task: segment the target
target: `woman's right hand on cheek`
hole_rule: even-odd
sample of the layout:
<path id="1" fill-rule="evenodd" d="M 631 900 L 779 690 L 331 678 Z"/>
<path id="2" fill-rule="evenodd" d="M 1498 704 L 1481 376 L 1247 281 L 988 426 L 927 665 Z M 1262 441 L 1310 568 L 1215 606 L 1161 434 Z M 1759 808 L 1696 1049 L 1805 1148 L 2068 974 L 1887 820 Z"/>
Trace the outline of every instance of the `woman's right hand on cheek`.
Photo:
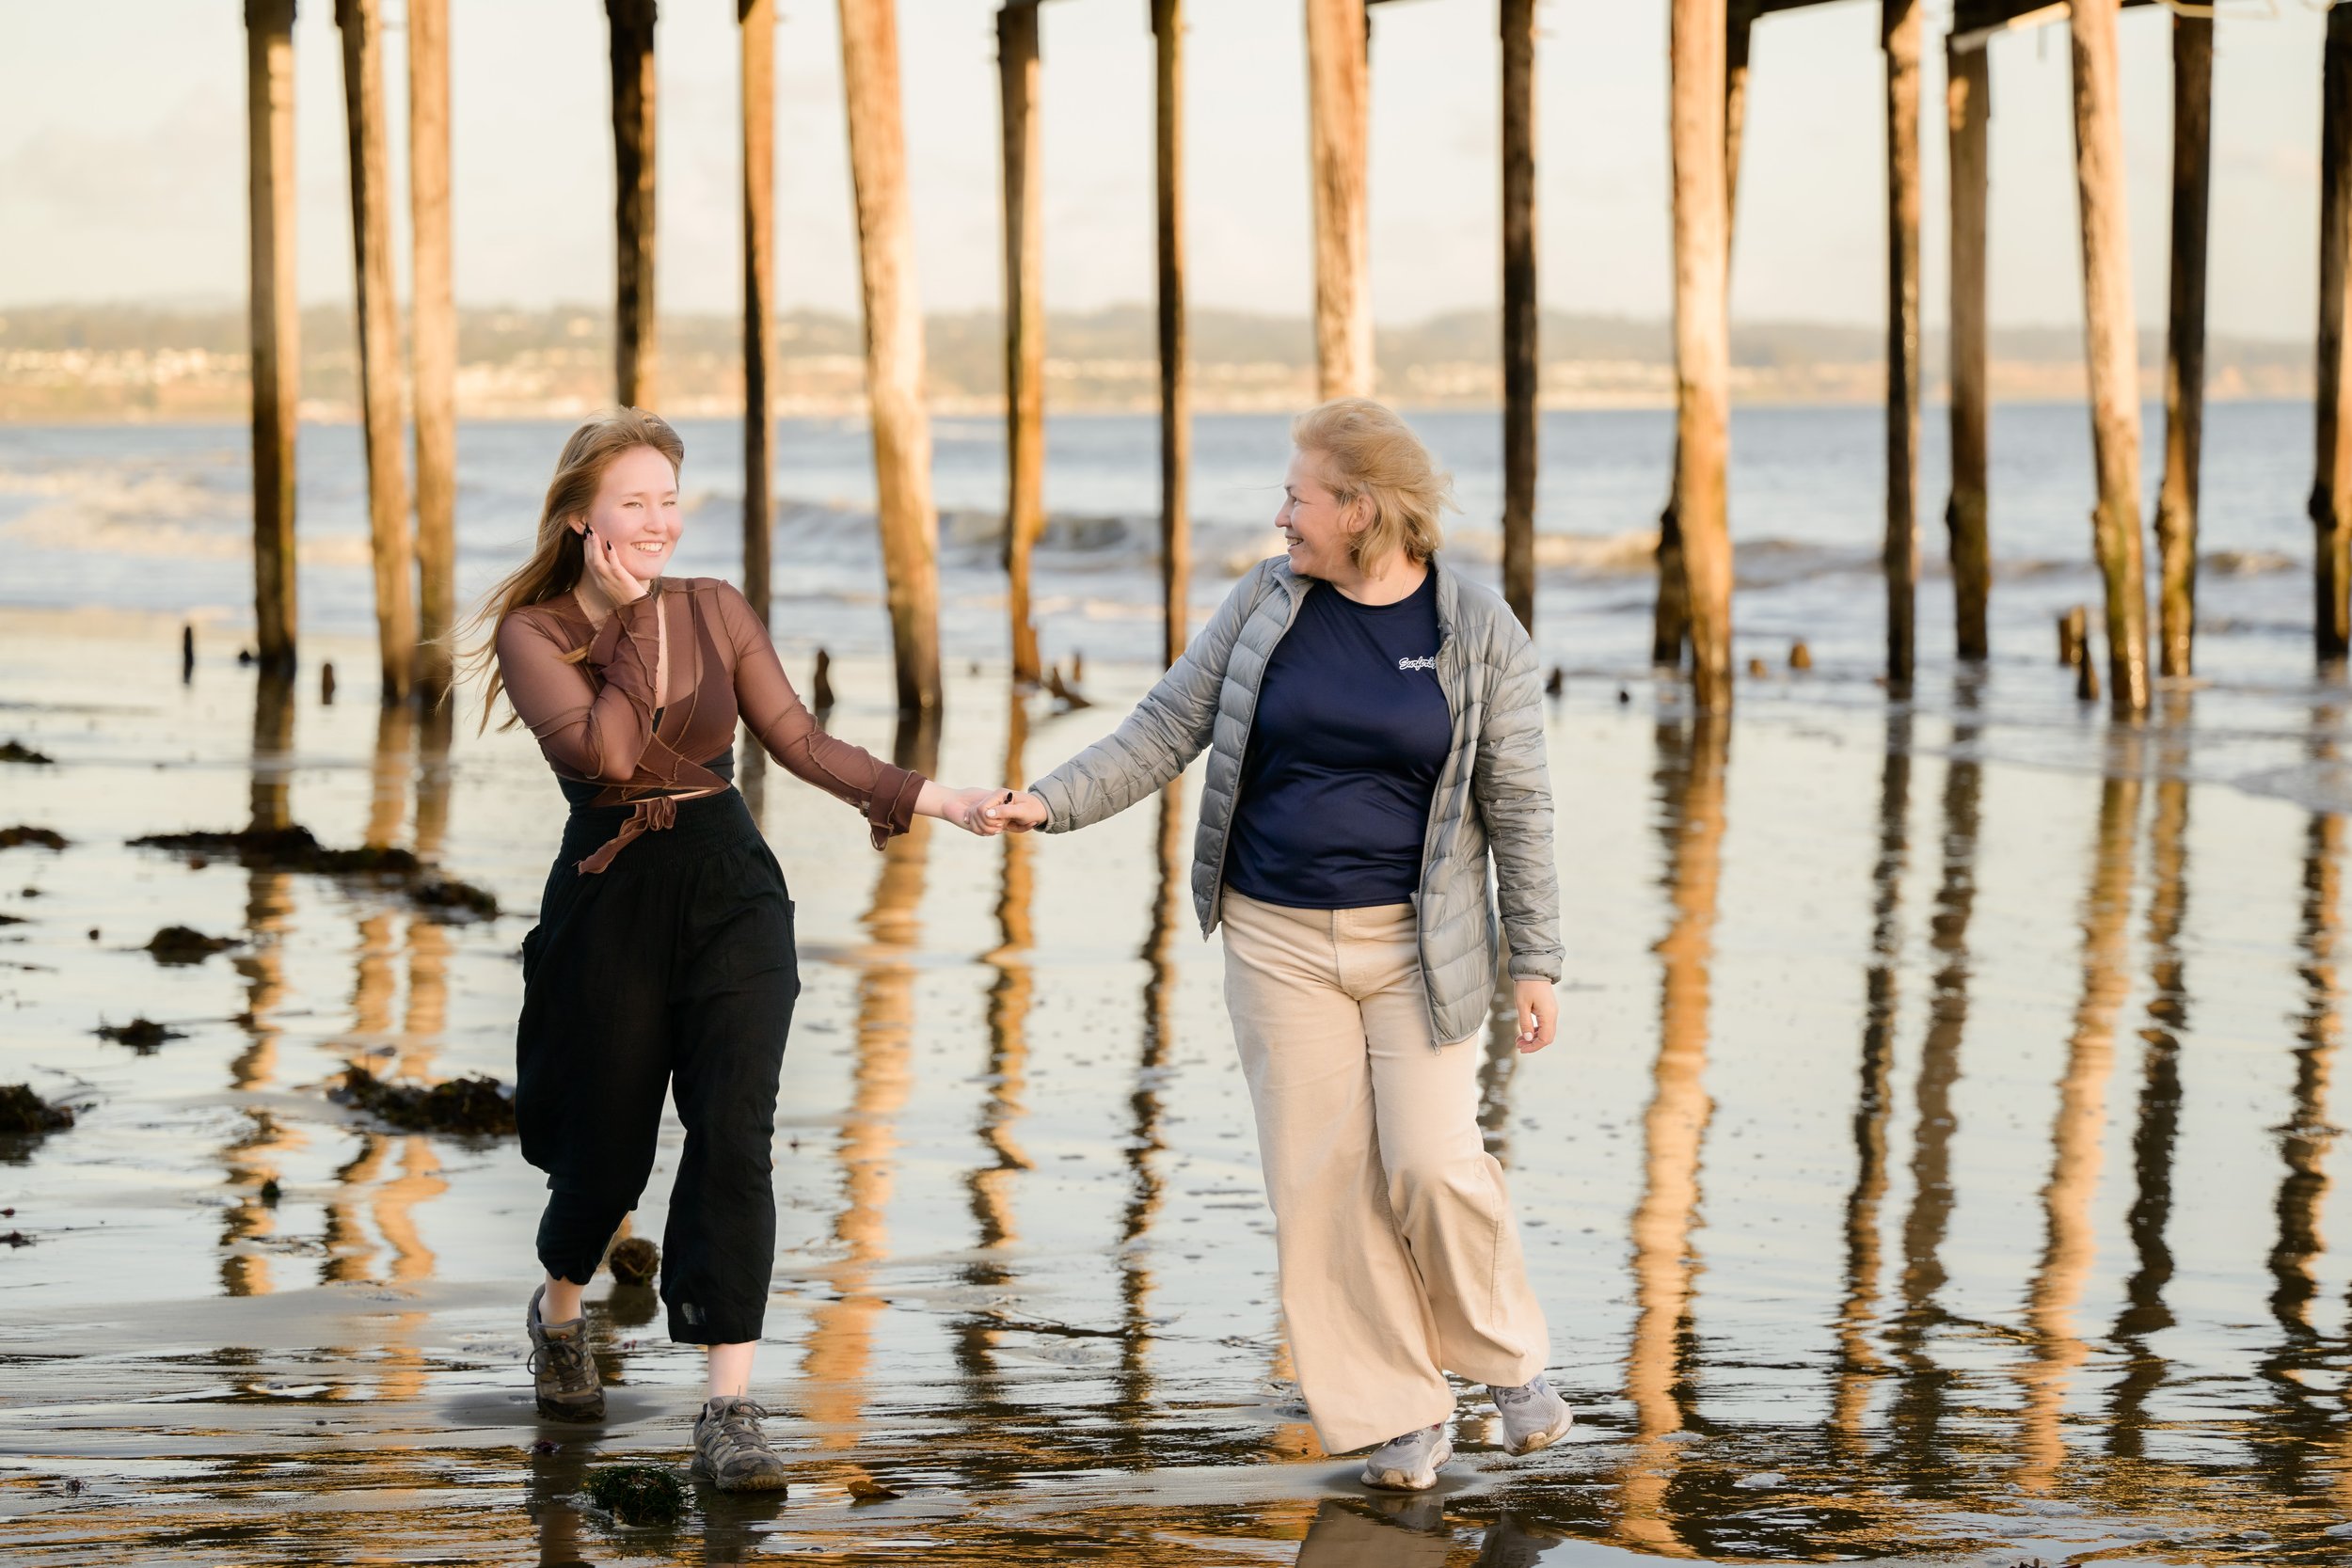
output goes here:
<path id="1" fill-rule="evenodd" d="M 1005 831 L 1026 832 L 1045 826 L 1049 818 L 1047 808 L 1041 799 L 1033 793 L 1006 791 L 1000 800 L 992 802 L 984 808 L 984 816 Z"/>
<path id="2" fill-rule="evenodd" d="M 615 606 L 626 605 L 644 596 L 645 585 L 630 574 L 619 561 L 613 547 L 591 528 L 581 533 L 586 572 L 597 589 Z"/>

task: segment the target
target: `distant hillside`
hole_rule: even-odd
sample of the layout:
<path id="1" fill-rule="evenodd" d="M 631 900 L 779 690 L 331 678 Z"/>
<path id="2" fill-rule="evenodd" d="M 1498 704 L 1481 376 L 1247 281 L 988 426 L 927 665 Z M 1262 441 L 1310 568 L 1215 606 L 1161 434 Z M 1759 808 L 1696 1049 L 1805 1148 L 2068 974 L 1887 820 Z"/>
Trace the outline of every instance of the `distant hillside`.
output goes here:
<path id="1" fill-rule="evenodd" d="M 0 420 L 238 417 L 247 405 L 245 313 L 241 309 L 54 305 L 0 311 Z M 596 406 L 610 396 L 611 314 L 584 306 L 531 310 L 470 309 L 460 311 L 460 411 L 474 417 L 562 415 Z M 1734 325 L 1735 394 L 1750 403 L 1866 402 L 1883 396 L 1883 338 L 1876 328 L 1763 321 Z M 1550 406 L 1657 404 L 1672 399 L 1671 328 L 1667 322 L 1551 311 L 1543 317 L 1543 400 Z M 1203 410 L 1295 408 L 1313 400 L 1312 341 L 1306 318 L 1201 309 L 1190 320 L 1198 406 Z M 1065 410 L 1147 409 L 1156 403 L 1156 350 L 1152 309 L 1131 306 L 1048 317 L 1048 406 Z M 1382 395 L 1414 406 L 1494 404 L 1501 399 L 1497 315 L 1491 311 L 1457 311 L 1378 331 L 1375 350 Z M 778 318 L 778 404 L 783 413 L 855 414 L 864 406 L 860 325 L 848 316 L 800 310 Z M 722 413 L 740 406 L 739 322 L 730 314 L 663 317 L 660 348 L 660 402 L 674 413 Z M 927 324 L 931 399 L 944 411 L 998 407 L 1003 385 L 1000 319 L 992 311 L 933 315 Z M 2010 400 L 2080 398 L 2084 388 L 2079 334 L 2054 328 L 2009 328 L 1992 335 L 1994 396 Z M 356 405 L 357 354 L 350 310 L 318 306 L 302 312 L 302 387 L 306 418 L 350 418 Z M 2218 338 L 2209 347 L 2211 394 L 2218 398 L 2309 396 L 2313 371 L 2310 344 Z M 2161 382 L 2162 338 L 2151 332 L 2141 341 L 2144 386 L 2153 396 Z M 1941 335 L 1928 341 L 1926 373 L 1932 397 L 1945 377 Z"/>

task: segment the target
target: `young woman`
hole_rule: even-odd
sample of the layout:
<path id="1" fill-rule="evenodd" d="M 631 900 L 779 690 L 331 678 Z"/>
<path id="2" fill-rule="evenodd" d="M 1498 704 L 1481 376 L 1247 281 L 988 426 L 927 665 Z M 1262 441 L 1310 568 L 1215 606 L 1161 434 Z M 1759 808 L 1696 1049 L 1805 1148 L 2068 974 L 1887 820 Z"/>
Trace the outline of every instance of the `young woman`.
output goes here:
<path id="1" fill-rule="evenodd" d="M 759 618 L 735 588 L 718 579 L 664 577 L 683 530 L 677 494 L 683 443 L 657 415 L 628 408 L 588 420 L 567 441 L 548 491 L 532 558 L 492 591 L 474 623 L 474 664 L 491 664 L 483 722 L 502 689 L 554 770 L 571 808 L 535 926 L 523 942 L 524 1002 L 517 1031 L 517 1114 L 525 1158 L 548 1176 L 536 1248 L 545 1275 L 525 1314 L 539 1412 L 557 1418 L 600 1420 L 605 1402 L 586 1344 L 581 1291 L 650 1175 L 664 1097 L 673 1094 L 687 1133 L 665 1227 L 661 1287 L 673 1339 L 707 1346 L 707 1392 L 694 1425 L 694 1470 L 724 1491 L 779 1488 L 786 1478 L 746 1390 L 769 1291 L 774 1236 L 771 1147 L 781 1059 L 798 988 L 792 906 L 778 865 L 731 782 L 738 717 L 786 768 L 861 811 L 878 848 L 919 813 L 986 832 L 977 809 L 997 791 L 951 792 L 822 733 L 797 698 Z"/>
<path id="2" fill-rule="evenodd" d="M 1476 1048 L 1493 995 L 1497 913 L 1486 894 L 1491 857 L 1515 987 L 1521 1052 L 1551 1043 L 1562 961 L 1539 674 L 1531 641 L 1498 596 L 1440 566 L 1437 522 L 1450 487 L 1410 429 L 1380 404 L 1348 398 L 1298 419 L 1279 526 L 1288 550 L 1246 577 L 1184 655 L 1113 734 L 991 812 L 1011 827 L 1063 832 L 1097 822 L 1161 788 L 1205 748 L 1211 752 L 1191 879 L 1204 933 L 1224 924 L 1227 1002 L 1258 1125 L 1262 1164 L 1276 1218 L 1284 1320 L 1302 1391 L 1325 1448 L 1337 1453 L 1376 1445 L 1362 1476 L 1374 1487 L 1427 1489 L 1451 1455 L 1449 1370 L 1489 1384 L 1511 1451 L 1533 1452 L 1565 1433 L 1571 1414 L 1545 1379 L 1547 1327 L 1526 1278 L 1504 1183 L 1477 1124 Z"/>

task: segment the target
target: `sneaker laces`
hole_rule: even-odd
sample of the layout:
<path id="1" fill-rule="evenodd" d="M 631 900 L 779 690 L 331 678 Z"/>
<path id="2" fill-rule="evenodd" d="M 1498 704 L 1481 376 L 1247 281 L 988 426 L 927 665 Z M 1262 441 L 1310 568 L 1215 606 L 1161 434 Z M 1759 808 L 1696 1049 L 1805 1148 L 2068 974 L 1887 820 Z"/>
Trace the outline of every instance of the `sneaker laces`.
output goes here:
<path id="1" fill-rule="evenodd" d="M 729 1403 L 719 1418 L 717 1423 L 722 1433 L 735 1442 L 766 1444 L 765 1434 L 756 1424 L 758 1420 L 769 1417 L 773 1413 L 747 1398 L 739 1398 Z"/>
<path id="2" fill-rule="evenodd" d="M 1492 1396 L 1499 1405 L 1516 1405 L 1537 1399 L 1543 1380 L 1539 1378 L 1525 1385 L 1512 1387 L 1496 1386 L 1491 1389 Z"/>
<path id="3" fill-rule="evenodd" d="M 535 1376 L 552 1371 L 559 1380 L 568 1383 L 583 1376 L 587 1369 L 586 1350 L 577 1338 L 547 1335 L 534 1346 L 528 1358 L 528 1370 Z"/>

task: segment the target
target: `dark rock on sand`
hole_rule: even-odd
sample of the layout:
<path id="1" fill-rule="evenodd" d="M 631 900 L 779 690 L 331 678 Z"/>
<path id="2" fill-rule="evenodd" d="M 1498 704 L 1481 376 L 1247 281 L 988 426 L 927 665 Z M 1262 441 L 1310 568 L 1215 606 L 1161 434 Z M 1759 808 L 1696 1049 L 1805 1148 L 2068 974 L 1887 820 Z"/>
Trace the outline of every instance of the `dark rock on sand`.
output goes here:
<path id="1" fill-rule="evenodd" d="M 472 1075 L 425 1086 L 384 1083 L 363 1067 L 355 1065 L 347 1070 L 342 1086 L 330 1092 L 330 1097 L 405 1131 L 494 1135 L 514 1133 L 516 1129 L 512 1095 L 497 1079 L 483 1075 Z"/>
<path id="2" fill-rule="evenodd" d="M 673 1471 L 663 1466 L 643 1464 L 623 1464 L 600 1467 L 588 1476 L 582 1488 L 589 1500 L 619 1523 L 630 1525 L 660 1525 L 675 1523 L 685 1515 L 688 1492 Z"/>
<path id="3" fill-rule="evenodd" d="M 615 1284 L 626 1287 L 641 1287 L 651 1283 L 659 1271 L 660 1251 L 656 1243 L 647 1238 L 631 1237 L 621 1240 L 612 1246 L 606 1260 Z"/>
<path id="4" fill-rule="evenodd" d="M 371 877 L 397 884 L 424 908 L 469 916 L 495 917 L 499 910 L 494 896 L 421 862 L 411 850 L 396 847 L 326 847 L 306 827 L 293 826 L 144 835 L 129 841 L 134 847 L 157 848 L 187 856 L 193 864 L 202 864 L 215 855 L 232 856 L 250 869 L 337 876 Z"/>
<path id="5" fill-rule="evenodd" d="M 41 766 L 54 765 L 54 758 L 25 746 L 12 738 L 0 743 L 0 763 L 13 763 Z"/>
<path id="6" fill-rule="evenodd" d="M 150 1053 L 167 1041 L 185 1037 L 185 1034 L 139 1016 L 122 1026 L 103 1024 L 94 1032 L 102 1038 L 130 1046 L 142 1054 Z"/>
<path id="7" fill-rule="evenodd" d="M 0 829 L 0 849 L 29 846 L 61 851 L 70 842 L 60 834 L 49 829 L 20 824 Z"/>
<path id="8" fill-rule="evenodd" d="M 37 1134 L 70 1128 L 74 1125 L 74 1113 L 68 1105 L 44 1101 L 25 1085 L 0 1086 L 0 1134 Z"/>
<path id="9" fill-rule="evenodd" d="M 199 963 L 215 954 L 240 945 L 239 939 L 209 936 L 190 927 L 176 925 L 160 928 L 144 949 L 159 962 L 168 965 L 187 965 Z"/>

